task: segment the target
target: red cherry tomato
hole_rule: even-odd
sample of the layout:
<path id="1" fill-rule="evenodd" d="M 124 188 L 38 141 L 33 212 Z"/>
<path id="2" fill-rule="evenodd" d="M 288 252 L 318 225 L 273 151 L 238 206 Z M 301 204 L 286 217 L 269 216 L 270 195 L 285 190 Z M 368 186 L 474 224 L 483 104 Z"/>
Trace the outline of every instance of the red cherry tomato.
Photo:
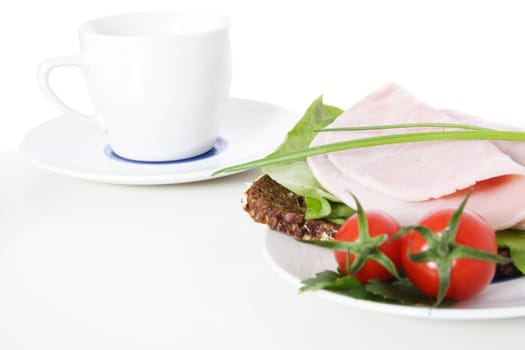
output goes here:
<path id="1" fill-rule="evenodd" d="M 461 300 L 469 298 L 481 292 L 490 282 L 494 276 L 496 263 L 471 259 L 460 259 L 452 260 L 450 279 L 450 285 L 444 297 L 455 300 Z M 438 292 L 439 278 L 437 264 L 433 262 L 416 263 L 410 260 L 408 256 L 409 249 L 411 254 L 422 252 L 428 249 L 428 244 L 421 234 L 415 231 L 410 231 L 403 239 L 401 254 L 402 267 L 410 280 L 422 292 L 433 297 L 437 296 Z M 455 241 L 459 244 L 497 254 L 496 235 L 488 223 L 480 215 L 468 210 L 464 210 L 459 220 L 459 225 Z M 444 208 L 431 212 L 420 221 L 419 225 L 427 227 L 440 236 L 445 229 L 456 209 L 445 209 Z"/>
<path id="2" fill-rule="evenodd" d="M 399 231 L 400 227 L 396 220 L 387 214 L 379 211 L 370 210 L 366 212 L 370 237 L 375 237 L 382 234 L 386 234 L 389 238 Z M 374 260 L 368 259 L 362 268 L 353 275 L 361 282 L 365 283 L 374 278 L 382 280 L 389 280 L 392 276 L 383 266 Z M 341 241 L 354 242 L 359 241 L 359 232 L 357 215 L 352 215 L 340 228 L 335 236 L 335 240 Z M 397 270 L 401 265 L 400 259 L 401 239 L 396 240 L 383 243 L 378 249 L 391 259 Z M 347 265 L 347 252 L 335 251 L 334 254 L 339 267 L 344 273 L 348 274 Z M 354 260 L 354 254 L 350 253 L 350 265 Z"/>

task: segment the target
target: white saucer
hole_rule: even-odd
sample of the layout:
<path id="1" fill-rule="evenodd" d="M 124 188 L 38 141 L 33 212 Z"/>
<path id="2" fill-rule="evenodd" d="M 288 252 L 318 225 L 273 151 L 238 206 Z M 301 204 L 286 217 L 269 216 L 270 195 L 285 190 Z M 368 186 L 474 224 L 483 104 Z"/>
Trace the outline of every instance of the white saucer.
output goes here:
<path id="1" fill-rule="evenodd" d="M 214 148 L 204 155 L 181 161 L 152 163 L 136 162 L 123 159 L 111 153 L 105 133 L 91 128 L 75 118 L 65 115 L 47 122 L 35 128 L 28 133 L 19 148 L 35 163 L 54 172 L 88 180 L 106 183 L 144 185 L 184 183 L 209 179 L 227 175 L 210 176 L 213 172 L 219 169 L 262 157 L 274 150 L 282 141 L 287 132 L 297 120 L 294 114 L 277 106 L 256 101 L 232 98 L 227 106 L 224 124 Z"/>

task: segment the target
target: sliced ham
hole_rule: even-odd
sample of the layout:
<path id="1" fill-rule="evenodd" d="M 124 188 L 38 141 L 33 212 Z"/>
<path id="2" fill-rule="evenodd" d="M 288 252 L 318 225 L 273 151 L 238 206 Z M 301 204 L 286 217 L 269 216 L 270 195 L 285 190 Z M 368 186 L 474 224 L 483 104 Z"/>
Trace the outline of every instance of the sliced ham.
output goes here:
<path id="1" fill-rule="evenodd" d="M 522 129 L 509 125 L 492 122 L 458 111 L 448 109 L 446 110 L 440 110 L 444 113 L 458 122 L 458 123 L 474 125 L 482 127 L 503 130 L 522 131 Z M 499 141 L 491 141 L 495 146 L 510 157 L 516 162 L 525 166 L 525 142 Z"/>
<path id="2" fill-rule="evenodd" d="M 308 163 L 317 180 L 329 191 L 350 206 L 355 206 L 350 193 L 356 195 L 366 209 L 384 210 L 397 218 L 402 225 L 414 224 L 431 209 L 446 206 L 457 206 L 464 197 L 468 188 L 475 188 L 467 206 L 486 218 L 495 229 L 520 226 L 525 217 L 525 167 L 515 160 L 525 160 L 518 156 L 520 152 L 514 152 L 514 160 L 510 155 L 516 144 L 518 149 L 524 145 L 517 143 L 505 143 L 501 145 L 487 141 L 434 141 L 382 146 L 338 152 L 309 158 Z M 437 110 L 419 101 L 404 89 L 396 85 L 388 85 L 361 101 L 337 119 L 332 127 L 394 124 L 416 122 L 457 122 L 467 116 L 458 112 Z M 358 138 L 408 131 L 404 129 L 394 131 L 390 130 L 372 131 L 320 133 L 313 142 L 313 146 Z"/>

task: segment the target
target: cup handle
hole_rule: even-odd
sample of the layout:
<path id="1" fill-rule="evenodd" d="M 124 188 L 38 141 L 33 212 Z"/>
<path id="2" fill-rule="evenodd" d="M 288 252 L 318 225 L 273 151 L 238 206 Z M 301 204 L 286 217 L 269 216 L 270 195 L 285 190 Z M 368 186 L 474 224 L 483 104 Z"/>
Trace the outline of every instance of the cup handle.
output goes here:
<path id="1" fill-rule="evenodd" d="M 66 56 L 62 57 L 51 58 L 44 61 L 40 64 L 38 71 L 38 80 L 40 88 L 45 97 L 49 100 L 59 109 L 67 115 L 70 115 L 76 117 L 92 127 L 102 130 L 106 129 L 102 121 L 96 116 L 91 116 L 78 112 L 67 105 L 58 97 L 49 84 L 49 74 L 54 69 L 61 66 L 75 66 L 85 70 L 84 64 L 80 56 Z"/>

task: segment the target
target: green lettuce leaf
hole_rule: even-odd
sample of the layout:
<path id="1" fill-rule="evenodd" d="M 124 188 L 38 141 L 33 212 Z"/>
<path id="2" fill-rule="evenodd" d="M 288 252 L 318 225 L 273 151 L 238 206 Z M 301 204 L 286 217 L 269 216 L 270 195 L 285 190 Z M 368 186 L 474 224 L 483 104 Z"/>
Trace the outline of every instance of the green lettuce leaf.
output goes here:
<path id="1" fill-rule="evenodd" d="M 305 219 L 317 219 L 324 218 L 340 224 L 354 213 L 353 209 L 348 207 L 324 189 L 315 178 L 307 164 L 305 158 L 297 161 L 263 167 L 262 171 L 279 183 L 293 192 L 305 198 L 306 208 Z M 269 157 L 307 148 L 317 134 L 316 130 L 324 128 L 333 122 L 343 111 L 336 107 L 323 104 L 322 95 L 312 103 L 303 116 L 287 135 L 284 141 Z"/>
<path id="2" fill-rule="evenodd" d="M 525 230 L 508 229 L 506 230 L 498 231 L 496 235 L 497 241 L 499 247 L 504 247 L 509 248 L 511 257 L 513 261 L 513 263 L 521 272 L 525 274 Z"/>

